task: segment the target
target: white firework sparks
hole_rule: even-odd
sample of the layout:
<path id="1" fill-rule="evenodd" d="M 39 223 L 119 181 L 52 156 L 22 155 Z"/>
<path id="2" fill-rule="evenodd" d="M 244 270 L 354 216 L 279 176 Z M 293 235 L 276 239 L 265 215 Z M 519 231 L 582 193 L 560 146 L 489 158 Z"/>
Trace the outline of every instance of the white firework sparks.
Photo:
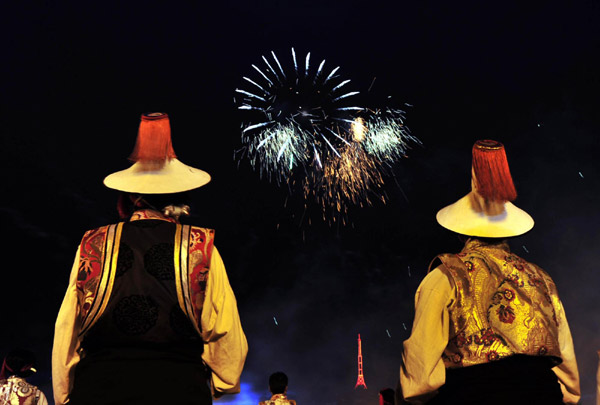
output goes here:
<path id="1" fill-rule="evenodd" d="M 315 69 L 311 65 L 311 53 L 307 53 L 304 60 L 298 58 L 293 47 L 291 52 L 293 67 L 286 69 L 274 52 L 270 52 L 270 59 L 262 55 L 263 69 L 256 65 L 250 65 L 259 74 L 255 78 L 243 77 L 247 85 L 244 89 L 236 89 L 236 101 L 238 109 L 243 111 L 250 119 L 242 124 L 242 139 L 245 155 L 255 169 L 277 183 L 300 184 L 306 198 L 312 195 L 324 211 L 333 211 L 345 216 L 349 204 L 360 206 L 371 205 L 373 195 L 385 202 L 384 196 L 376 194 L 383 184 L 383 177 L 389 167 L 405 154 L 409 141 L 418 142 L 404 125 L 403 112 L 399 110 L 371 111 L 351 101 L 360 93 L 349 88 L 351 81 L 339 79 L 339 65 L 328 72 L 326 60 L 322 60 Z M 299 174 L 302 178 L 291 178 Z"/>

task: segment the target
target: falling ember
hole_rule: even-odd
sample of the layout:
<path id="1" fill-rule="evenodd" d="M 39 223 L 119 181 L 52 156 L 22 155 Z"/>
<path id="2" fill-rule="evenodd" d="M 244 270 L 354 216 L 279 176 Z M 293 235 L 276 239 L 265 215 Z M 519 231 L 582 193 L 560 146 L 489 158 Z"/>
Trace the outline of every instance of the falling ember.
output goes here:
<path id="1" fill-rule="evenodd" d="M 275 316 L 273 316 L 273 319 L 276 326 L 278 326 L 278 324 L 277 320 Z"/>
<path id="2" fill-rule="evenodd" d="M 360 386 L 363 386 L 366 390 L 367 388 L 364 378 L 363 371 L 362 355 L 361 342 L 360 334 L 358 334 L 358 376 L 357 381 L 355 387 L 355 389 Z"/>

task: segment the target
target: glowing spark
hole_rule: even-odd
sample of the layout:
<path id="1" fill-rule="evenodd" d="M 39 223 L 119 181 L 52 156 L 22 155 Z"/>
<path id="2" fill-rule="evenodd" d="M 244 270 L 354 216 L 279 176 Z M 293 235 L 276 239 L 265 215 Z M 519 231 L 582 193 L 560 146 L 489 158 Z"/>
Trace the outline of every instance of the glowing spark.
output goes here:
<path id="1" fill-rule="evenodd" d="M 407 330 L 407 328 L 405 324 L 406 323 L 402 323 L 404 329 Z"/>
<path id="2" fill-rule="evenodd" d="M 410 265 L 409 267 L 408 265 L 408 274 L 410 278 L 411 276 Z"/>
<path id="3" fill-rule="evenodd" d="M 273 319 L 276 326 L 278 326 L 278 324 L 277 320 L 275 316 L 273 316 Z"/>
<path id="4" fill-rule="evenodd" d="M 391 335 L 388 329 L 386 329 L 386 332 L 389 338 L 390 337 L 391 339 Z"/>
<path id="5" fill-rule="evenodd" d="M 529 253 L 529 252 L 525 245 L 522 246 L 525 251 L 525 252 Z"/>
<path id="6" fill-rule="evenodd" d="M 581 178 L 584 178 L 583 174 L 580 172 L 578 172 Z"/>

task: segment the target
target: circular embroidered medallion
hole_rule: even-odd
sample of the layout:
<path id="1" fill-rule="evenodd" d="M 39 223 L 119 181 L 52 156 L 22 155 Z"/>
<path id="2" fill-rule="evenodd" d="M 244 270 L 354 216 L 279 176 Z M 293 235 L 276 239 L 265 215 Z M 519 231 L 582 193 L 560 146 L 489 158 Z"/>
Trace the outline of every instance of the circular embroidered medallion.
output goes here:
<path id="1" fill-rule="evenodd" d="M 113 319 L 116 326 L 122 333 L 129 335 L 139 335 L 147 332 L 156 324 L 158 317 L 158 307 L 155 301 L 150 296 L 134 295 L 122 298 L 117 304 L 113 313 Z"/>
<path id="2" fill-rule="evenodd" d="M 174 280 L 175 277 L 174 272 L 174 263 L 173 261 L 174 243 L 161 243 L 151 247 L 144 256 L 144 265 L 147 272 L 159 280 Z"/>
<path id="3" fill-rule="evenodd" d="M 119 248 L 119 252 L 116 271 L 115 274 L 116 277 L 119 277 L 132 268 L 133 264 L 134 256 L 132 249 L 126 243 L 121 243 Z"/>

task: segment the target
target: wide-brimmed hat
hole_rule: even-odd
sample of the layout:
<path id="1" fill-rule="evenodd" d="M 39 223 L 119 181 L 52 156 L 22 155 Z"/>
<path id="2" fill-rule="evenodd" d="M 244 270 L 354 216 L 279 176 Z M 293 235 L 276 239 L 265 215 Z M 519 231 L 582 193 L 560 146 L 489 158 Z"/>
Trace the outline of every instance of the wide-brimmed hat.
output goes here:
<path id="1" fill-rule="evenodd" d="M 473 147 L 472 180 L 472 191 L 468 194 L 454 203 L 441 209 L 436 216 L 437 222 L 442 226 L 454 232 L 470 236 L 481 237 L 503 238 L 521 235 L 532 229 L 534 225 L 534 221 L 528 213 L 511 203 L 517 196 L 507 160 L 504 146 L 499 142 L 492 140 L 478 140 Z"/>
<path id="2" fill-rule="evenodd" d="M 104 180 L 104 184 L 111 189 L 127 192 L 143 194 L 167 194 L 183 192 L 200 187 L 208 183 L 211 178 L 207 172 L 186 165 L 177 159 L 172 146 L 170 126 L 168 115 L 163 113 L 150 113 L 142 115 L 135 148 L 129 159 L 135 163 L 130 168 L 110 174 Z"/>

